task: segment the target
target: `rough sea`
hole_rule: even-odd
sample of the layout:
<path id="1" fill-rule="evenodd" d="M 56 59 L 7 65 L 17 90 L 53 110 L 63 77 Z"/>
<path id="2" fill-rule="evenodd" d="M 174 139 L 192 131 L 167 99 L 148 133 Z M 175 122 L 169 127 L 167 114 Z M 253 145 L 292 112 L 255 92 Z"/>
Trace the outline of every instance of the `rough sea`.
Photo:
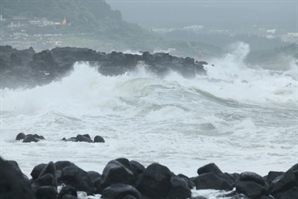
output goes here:
<path id="1" fill-rule="evenodd" d="M 22 171 L 29 177 L 34 166 L 52 161 L 65 160 L 71 161 L 86 171 L 95 171 L 102 173 L 104 167 L 110 160 L 122 157 L 138 161 L 145 166 L 155 162 L 165 165 L 176 174 L 182 173 L 190 177 L 197 176 L 197 168 L 213 162 L 224 172 L 232 173 L 237 172 L 252 171 L 264 176 L 270 171 L 285 171 L 298 162 L 298 89 L 297 66 L 294 61 L 273 69 L 245 65 L 243 60 L 249 51 L 249 45 L 240 42 L 235 49 L 221 58 L 209 60 L 205 68 L 207 72 L 206 76 L 199 75 L 192 79 L 186 79 L 173 71 L 161 78 L 149 72 L 143 64 L 138 65 L 138 69 L 119 76 L 104 76 L 97 72 L 97 68 L 86 63 L 76 63 L 71 74 L 58 81 L 31 89 L 1 90 L 1 108 L 0 117 L 1 121 L 0 154 L 2 158 L 17 161 Z M 98 134 L 105 139 L 106 143 L 63 142 L 62 138 L 74 137 L 79 134 L 88 134 L 93 138 Z M 14 139 L 19 132 L 43 135 L 46 139 L 37 143 L 23 143 Z M 193 191 L 194 196 L 199 195 L 214 199 L 219 192 L 208 190 L 206 191 Z M 82 192 L 80 198 L 86 198 Z"/>

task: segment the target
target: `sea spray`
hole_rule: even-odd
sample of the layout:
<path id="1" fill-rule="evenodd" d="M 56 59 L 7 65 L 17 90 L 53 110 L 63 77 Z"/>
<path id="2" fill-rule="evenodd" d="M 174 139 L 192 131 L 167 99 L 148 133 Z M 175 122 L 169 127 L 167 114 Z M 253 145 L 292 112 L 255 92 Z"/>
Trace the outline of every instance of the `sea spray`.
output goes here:
<path id="1" fill-rule="evenodd" d="M 1 156 L 7 159 L 13 159 L 17 161 L 25 174 L 29 175 L 35 165 L 52 161 L 68 160 L 87 170 L 102 172 L 104 166 L 110 160 L 121 157 L 139 161 L 146 166 L 155 161 L 166 165 L 176 174 L 183 173 L 189 176 L 195 176 L 197 168 L 214 161 L 224 172 L 233 172 L 254 171 L 265 176 L 269 170 L 284 171 L 297 162 L 297 80 L 290 75 L 292 69 L 281 71 L 249 67 L 243 61 L 250 47 L 240 42 L 239 48 L 222 58 L 213 60 L 210 65 L 206 65 L 207 75 L 186 79 L 173 71 L 161 78 L 149 72 L 144 64 L 139 64 L 138 69 L 118 76 L 104 76 L 99 74 L 96 67 L 90 67 L 88 63 L 77 63 L 70 74 L 59 81 L 30 89 L 8 90 L 1 90 Z M 61 142 L 62 137 L 70 137 L 88 133 L 93 137 L 100 134 L 107 141 L 103 144 Z M 36 143 L 23 143 L 14 140 L 18 132 L 41 134 L 47 139 Z"/>

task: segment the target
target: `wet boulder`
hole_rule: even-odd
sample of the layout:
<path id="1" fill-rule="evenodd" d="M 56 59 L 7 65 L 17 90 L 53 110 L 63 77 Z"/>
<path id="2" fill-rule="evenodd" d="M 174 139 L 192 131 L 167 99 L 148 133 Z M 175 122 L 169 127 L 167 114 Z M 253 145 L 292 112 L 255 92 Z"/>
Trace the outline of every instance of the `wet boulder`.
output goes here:
<path id="1" fill-rule="evenodd" d="M 18 176 L 23 177 L 26 181 L 29 180 L 27 176 L 23 173 L 22 172 L 20 168 L 19 167 L 18 163 L 16 161 L 10 160 L 6 160 L 7 163 L 11 165 L 11 167 L 15 172 Z"/>
<path id="2" fill-rule="evenodd" d="M 46 186 L 51 186 L 56 189 L 57 189 L 57 185 L 56 170 L 55 164 L 52 162 L 50 162 L 46 165 L 40 164 L 39 166 L 35 167 L 35 171 L 33 168 L 34 174 L 32 177 L 33 177 L 33 181 L 31 185 L 32 189 L 35 191 L 37 191 L 39 187 Z M 36 177 L 38 173 L 38 177 L 36 179 Z M 32 176 L 32 171 L 31 174 Z"/>
<path id="3" fill-rule="evenodd" d="M 129 162 L 127 159 L 121 158 L 123 159 L 118 159 L 110 161 L 105 167 L 102 173 L 102 175 L 100 179 L 100 182 L 98 182 L 99 187 L 97 187 L 97 193 L 99 193 L 107 187 L 113 184 L 115 184 L 119 183 L 133 185 L 135 181 L 135 176 L 133 172 L 131 171 Z"/>
<path id="4" fill-rule="evenodd" d="M 57 197 L 57 199 L 64 199 L 68 198 L 66 197 L 71 198 L 71 196 L 75 197 L 76 199 L 78 195 L 77 194 L 77 190 L 73 187 L 69 185 L 64 185 L 66 186 L 63 186 L 59 193 Z"/>
<path id="5" fill-rule="evenodd" d="M 251 172 L 244 172 L 240 174 L 240 181 L 252 181 L 259 184 L 263 186 L 265 186 L 265 181 L 262 176 L 258 175 L 257 173 Z"/>
<path id="6" fill-rule="evenodd" d="M 45 186 L 50 187 L 50 186 L 56 189 L 57 189 L 57 185 L 55 176 L 52 175 L 48 173 L 39 177 L 34 181 L 32 182 L 31 186 L 32 190 L 36 192 L 39 188 Z"/>
<path id="7" fill-rule="evenodd" d="M 0 183 L 1 195 L 1 199 L 10 199 L 14 198 L 31 199 L 35 199 L 34 193 L 33 192 L 27 180 L 24 179 L 21 175 L 17 173 L 15 169 L 12 168 L 11 164 L 8 163 L 1 158 L 0 159 Z"/>
<path id="8" fill-rule="evenodd" d="M 43 169 L 47 164 L 42 163 L 38 165 L 33 168 L 33 170 L 32 170 L 30 175 L 32 176 L 33 180 L 36 180 L 39 176 L 41 172 Z"/>
<path id="9" fill-rule="evenodd" d="M 98 135 L 94 137 L 94 142 L 97 143 L 104 143 L 105 141 L 103 137 Z"/>
<path id="10" fill-rule="evenodd" d="M 226 190 L 232 190 L 233 188 L 233 182 L 230 177 L 229 177 L 222 172 L 216 164 L 212 163 L 211 163 L 198 168 L 197 173 L 200 175 L 192 179 L 195 185 L 197 190 L 200 189 L 207 189 Z"/>
<path id="11" fill-rule="evenodd" d="M 158 199 L 165 198 L 167 195 L 170 189 L 171 185 L 171 180 L 172 174 L 170 170 L 165 166 L 161 165 L 157 163 L 152 163 L 154 164 L 149 165 L 139 177 L 136 187 L 140 193 L 146 197 Z"/>
<path id="12" fill-rule="evenodd" d="M 72 186 L 79 191 L 83 191 L 87 193 L 88 195 L 92 195 L 95 191 L 93 182 L 92 181 L 89 177 L 87 172 L 83 170 L 74 164 L 70 163 L 69 165 L 65 166 L 62 170 L 62 174 L 59 180 L 59 183 L 63 183 L 67 185 L 71 185 Z"/>
<path id="13" fill-rule="evenodd" d="M 145 167 L 140 163 L 136 161 L 132 160 L 130 162 L 131 169 L 135 175 L 136 176 L 137 176 L 143 173 L 145 169 Z"/>
<path id="14" fill-rule="evenodd" d="M 168 199 L 176 199 L 174 198 L 181 199 L 186 199 L 191 197 L 191 190 L 188 184 L 185 180 L 185 179 L 175 175 L 172 175 L 170 183 L 171 183 L 170 189 L 166 197 Z"/>
<path id="15" fill-rule="evenodd" d="M 51 186 L 42 186 L 38 188 L 35 194 L 36 198 L 39 199 L 57 199 L 57 189 Z"/>
<path id="16" fill-rule="evenodd" d="M 88 171 L 87 174 L 93 183 L 98 177 L 99 179 L 101 176 L 98 172 L 94 171 Z"/>
<path id="17" fill-rule="evenodd" d="M 233 189 L 233 185 L 225 179 L 224 179 L 214 173 L 210 172 L 208 173 L 204 173 L 194 178 L 193 181 L 195 185 L 197 190 L 204 189 L 208 189 L 225 190 L 231 190 Z"/>
<path id="18" fill-rule="evenodd" d="M 141 195 L 138 190 L 133 187 L 133 186 L 125 184 L 117 183 L 118 184 L 113 184 L 104 189 L 102 193 L 102 198 L 115 199 L 122 199 L 127 196 L 132 196 L 137 199 L 141 199 L 142 198 Z"/>
<path id="19" fill-rule="evenodd" d="M 264 198 L 269 197 L 268 186 L 268 185 L 265 181 L 262 176 L 258 175 L 257 173 L 251 172 L 244 172 L 240 174 L 240 176 L 239 181 L 235 183 L 236 191 L 237 193 L 241 193 L 246 195 L 247 196 L 252 199 L 258 199 L 262 197 Z"/>
<path id="20" fill-rule="evenodd" d="M 238 181 L 235 186 L 238 193 L 242 193 L 246 195 L 251 199 L 258 199 L 262 197 L 263 196 L 269 196 L 268 194 L 268 190 L 266 190 L 266 188 L 258 183 L 257 183 L 253 181 Z"/>
<path id="21" fill-rule="evenodd" d="M 288 170 L 286 172 L 275 178 L 269 186 L 269 191 L 271 195 L 275 197 L 278 196 L 282 195 L 282 193 L 290 192 L 291 194 L 292 190 L 294 192 L 297 190 L 298 184 L 295 173 L 298 171 L 298 164 L 296 164 L 293 166 Z"/>
<path id="22" fill-rule="evenodd" d="M 16 136 L 16 140 L 21 140 L 25 138 L 27 136 L 23 133 L 21 132 Z"/>
<path id="23" fill-rule="evenodd" d="M 264 179 L 266 183 L 271 184 L 274 180 L 275 179 L 279 176 L 280 176 L 286 172 L 271 171 L 267 174 L 269 175 L 264 176 L 263 179 Z"/>
<path id="24" fill-rule="evenodd" d="M 23 143 L 35 142 L 39 142 L 40 140 L 44 140 L 45 138 L 43 136 L 35 134 L 34 135 L 32 134 L 28 134 L 28 136 L 27 134 L 23 140 Z"/>
<path id="25" fill-rule="evenodd" d="M 76 142 L 90 142 L 88 143 L 92 142 L 92 141 L 89 135 L 79 135 L 81 134 L 77 135 L 76 140 Z"/>
<path id="26" fill-rule="evenodd" d="M 178 174 L 177 176 L 181 178 L 181 179 L 185 181 L 190 189 L 193 189 L 195 186 L 194 182 L 188 177 L 182 174 Z"/>
<path id="27" fill-rule="evenodd" d="M 298 199 L 298 187 L 296 186 L 295 186 L 291 187 L 291 188 L 284 191 L 278 192 L 274 194 L 274 199 Z"/>

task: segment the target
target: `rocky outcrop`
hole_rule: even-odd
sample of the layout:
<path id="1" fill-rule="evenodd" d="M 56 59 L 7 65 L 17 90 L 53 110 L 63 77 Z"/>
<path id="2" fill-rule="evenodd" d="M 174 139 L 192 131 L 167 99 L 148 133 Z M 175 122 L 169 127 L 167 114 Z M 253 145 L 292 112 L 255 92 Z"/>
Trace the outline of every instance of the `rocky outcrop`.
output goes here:
<path id="1" fill-rule="evenodd" d="M 99 143 L 104 143 L 105 141 L 103 137 L 98 135 L 95 136 L 93 142 L 89 134 L 85 134 L 83 135 L 79 134 L 75 137 L 71 137 L 67 139 L 66 138 L 62 138 L 63 141 L 81 142 L 87 142 L 92 143 L 90 142 Z M 22 140 L 23 143 L 38 142 L 45 139 L 43 136 L 35 134 L 27 134 L 27 135 L 22 132 L 16 136 L 15 140 Z"/>
<path id="2" fill-rule="evenodd" d="M 83 48 L 75 48 L 71 47 L 55 48 L 51 50 L 46 50 L 37 53 L 31 48 L 24 50 L 16 50 L 9 46 L 0 46 L 0 73 L 1 83 L 0 88 L 34 87 L 34 86 L 47 84 L 55 80 L 58 80 L 68 74 L 73 68 L 74 63 L 79 62 L 89 62 L 90 65 L 98 68 L 98 72 L 108 76 L 121 75 L 128 71 L 135 70 L 138 64 L 142 63 L 146 65 L 148 70 L 157 75 L 162 77 L 170 71 L 175 71 L 188 78 L 195 77 L 196 74 L 204 74 L 205 72 L 203 65 L 208 64 L 205 62 L 196 62 L 193 58 L 187 57 L 186 58 L 176 57 L 166 53 L 160 53 L 150 54 L 149 52 L 145 52 L 141 55 L 133 54 L 126 54 L 114 51 L 110 53 L 97 52 L 91 49 Z"/>
<path id="3" fill-rule="evenodd" d="M 50 162 L 46 164 L 42 163 L 33 168 L 30 181 L 22 172 L 15 161 L 5 161 L 0 158 L 0 198 L 8 199 L 13 198 L 36 199 L 48 198 L 55 199 L 76 199 L 78 196 L 77 191 L 83 191 L 88 195 L 101 194 L 101 198 L 120 199 L 207 199 L 202 196 L 192 197 L 191 189 L 195 186 L 198 189 L 207 189 L 232 190 L 218 198 L 247 199 L 298 199 L 297 163 L 287 171 L 276 176 L 272 181 L 268 181 L 269 173 L 271 178 L 273 173 L 277 174 L 280 172 L 269 172 L 268 176 L 263 177 L 253 172 L 244 172 L 238 175 L 232 174 L 228 175 L 224 173 L 213 163 L 203 166 L 198 169 L 198 176 L 191 178 L 181 174 L 177 175 L 170 171 L 168 167 L 157 163 L 153 163 L 146 167 L 138 162 L 124 158 L 112 160 L 107 164 L 101 174 L 95 171 L 85 171 L 71 162 L 67 161 Z M 233 181 L 232 176 L 236 176 Z M 61 187 L 59 192 L 58 186 Z M 202 176 L 202 178 L 197 177 Z"/>
<path id="4" fill-rule="evenodd" d="M 25 178 L 22 176 L 24 175 L 19 172 L 20 171 L 19 166 L 15 167 L 12 165 L 7 161 L 4 161 L 1 157 L 0 160 L 0 190 L 0 198 L 3 199 L 21 198 L 24 199 L 36 199 L 33 191 L 30 187 L 30 182 Z"/>
<path id="5" fill-rule="evenodd" d="M 40 140 L 44 140 L 45 138 L 43 136 L 35 134 L 33 135 L 34 134 L 29 134 L 25 135 L 25 134 L 21 132 L 22 133 L 20 133 L 16 136 L 16 140 L 23 140 L 22 142 L 26 143 L 31 142 L 39 142 Z"/>

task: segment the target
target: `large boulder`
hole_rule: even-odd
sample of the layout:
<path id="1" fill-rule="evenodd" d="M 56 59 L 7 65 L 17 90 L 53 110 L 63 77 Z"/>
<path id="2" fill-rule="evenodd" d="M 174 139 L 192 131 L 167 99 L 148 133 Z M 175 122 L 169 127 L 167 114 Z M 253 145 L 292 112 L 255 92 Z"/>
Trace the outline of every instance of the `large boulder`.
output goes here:
<path id="1" fill-rule="evenodd" d="M 251 199 L 258 199 L 262 197 L 263 196 L 268 196 L 268 192 L 265 188 L 264 186 L 260 185 L 260 184 L 253 181 L 240 181 L 238 182 L 237 182 L 235 186 L 236 186 L 236 190 L 238 193 L 242 193 L 246 195 Z"/>
<path id="2" fill-rule="evenodd" d="M 229 177 L 222 172 L 216 164 L 212 163 L 211 163 L 198 168 L 197 173 L 200 175 L 192 179 L 196 187 L 196 189 L 208 189 L 227 190 L 232 190 L 233 188 L 233 182 L 230 177 Z"/>
<path id="3" fill-rule="evenodd" d="M 38 142 L 41 140 L 44 140 L 45 138 L 43 136 L 35 134 L 34 135 L 32 134 L 28 134 L 28 136 L 27 134 L 23 140 L 23 143 Z"/>
<path id="4" fill-rule="evenodd" d="M 141 55 L 133 54 L 125 54 L 121 52 L 115 52 L 107 53 L 97 52 L 91 49 L 70 47 L 55 48 L 50 50 L 45 50 L 37 53 L 31 48 L 24 50 L 20 50 L 14 49 L 9 46 L 0 46 L 0 65 L 1 71 L 0 76 L 2 81 L 1 88 L 34 87 L 34 86 L 47 84 L 68 74 L 73 69 L 73 65 L 77 62 L 88 62 L 90 66 L 98 68 L 98 72 L 104 75 L 121 75 L 129 71 L 134 70 L 139 63 L 144 63 L 150 71 L 161 77 L 165 75 L 170 71 L 174 71 L 182 75 L 183 77 L 192 78 L 197 74 L 202 74 L 206 72 L 203 66 L 207 62 L 197 62 L 192 58 L 188 57 L 184 58 L 172 56 L 166 53 L 160 53 L 150 54 L 149 52 L 145 52 Z"/>
<path id="5" fill-rule="evenodd" d="M 191 190 L 188 184 L 185 180 L 184 178 L 174 175 L 172 175 L 170 183 L 171 183 L 171 186 L 169 191 L 166 197 L 168 199 L 187 199 L 191 197 Z"/>
<path id="6" fill-rule="evenodd" d="M 79 191 L 83 191 L 87 193 L 89 195 L 91 195 L 96 192 L 95 191 L 94 185 L 92 181 L 89 177 L 87 172 L 83 170 L 74 164 L 72 163 L 71 163 L 62 168 L 62 174 L 60 178 L 58 179 L 59 181 L 59 183 L 63 183 L 67 185 L 71 185 L 72 186 Z"/>
<path id="7" fill-rule="evenodd" d="M 124 158 L 120 158 L 122 159 L 118 159 L 110 161 L 105 167 L 102 173 L 97 189 L 97 193 L 99 193 L 107 187 L 113 184 L 115 184 L 119 183 L 133 185 L 135 181 L 136 177 L 131 168 L 130 164 L 128 160 Z"/>
<path id="8" fill-rule="evenodd" d="M 298 187 L 298 183 L 296 179 L 295 172 L 297 172 L 298 170 L 298 163 L 293 166 L 287 171 L 274 179 L 270 185 L 269 187 L 269 191 L 271 195 L 276 196 L 283 192 L 287 192 L 289 190 L 295 190 L 294 186 L 295 187 Z"/>
<path id="9" fill-rule="evenodd" d="M 133 186 L 125 184 L 117 183 L 118 184 L 113 184 L 103 190 L 101 198 L 112 199 L 122 199 L 127 196 L 132 196 L 137 199 L 141 199 L 142 198 L 141 195 L 138 190 L 136 190 Z"/>
<path id="10" fill-rule="evenodd" d="M 9 163 L 0 158 L 0 193 L 1 199 L 16 199 L 20 198 L 25 199 L 36 199 L 32 190 L 27 180 L 14 169 L 12 167 Z"/>
<path id="11" fill-rule="evenodd" d="M 56 189 L 52 186 L 42 186 L 38 188 L 35 194 L 36 198 L 39 199 L 57 199 L 57 189 Z"/>
<path id="12" fill-rule="evenodd" d="M 63 186 L 59 193 L 57 197 L 57 199 L 62 199 L 67 197 L 71 197 L 71 196 L 75 197 L 79 196 L 77 194 L 77 190 L 73 187 L 69 185 L 64 185 L 66 186 Z"/>
<path id="13" fill-rule="evenodd" d="M 43 169 L 47 164 L 43 163 L 39 164 L 32 169 L 34 170 L 32 170 L 30 175 L 32 176 L 33 180 L 36 180 L 39 176 L 41 172 Z"/>
<path id="14" fill-rule="evenodd" d="M 214 173 L 210 172 L 208 173 L 204 173 L 194 178 L 193 181 L 195 185 L 197 190 L 204 189 L 208 189 L 225 190 L 231 190 L 233 189 L 233 185 L 223 178 L 222 178 Z"/>
<path id="15" fill-rule="evenodd" d="M 166 197 L 170 190 L 171 186 L 171 180 L 172 174 L 170 170 L 165 166 L 161 165 L 157 163 L 152 163 L 154 164 L 149 165 L 139 177 L 136 188 L 140 191 L 140 193 L 146 197 L 157 199 L 161 199 Z"/>

